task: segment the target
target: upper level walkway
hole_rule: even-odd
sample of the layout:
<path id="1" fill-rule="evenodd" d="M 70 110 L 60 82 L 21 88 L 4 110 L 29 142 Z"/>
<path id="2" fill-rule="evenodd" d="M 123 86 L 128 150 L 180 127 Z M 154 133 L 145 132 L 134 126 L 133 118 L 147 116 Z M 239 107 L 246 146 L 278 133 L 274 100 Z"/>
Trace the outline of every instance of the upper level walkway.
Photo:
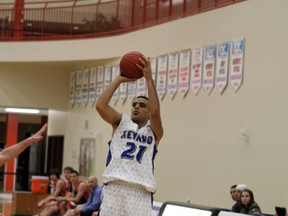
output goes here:
<path id="1" fill-rule="evenodd" d="M 246 0 L 41 0 L 36 1 L 22 0 L 16 0 L 10 3 L 6 0 L 6 3 L 0 2 L 0 41 L 25 41 L 48 40 L 65 40 L 87 38 L 95 38 L 119 35 L 160 24 L 166 22 L 189 16 L 236 3 L 241 2 Z"/>

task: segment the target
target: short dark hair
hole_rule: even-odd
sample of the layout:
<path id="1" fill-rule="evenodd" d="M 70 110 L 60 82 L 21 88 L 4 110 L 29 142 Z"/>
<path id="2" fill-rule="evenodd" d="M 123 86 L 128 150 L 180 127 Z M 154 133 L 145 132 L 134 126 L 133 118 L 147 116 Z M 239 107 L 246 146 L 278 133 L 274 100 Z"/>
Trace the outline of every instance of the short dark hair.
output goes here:
<path id="1" fill-rule="evenodd" d="M 60 178 L 60 171 L 57 169 L 54 169 L 50 170 L 49 176 L 50 175 L 55 175 L 59 180 Z"/>
<path id="2" fill-rule="evenodd" d="M 72 167 L 68 166 L 67 165 L 64 169 L 64 171 L 69 171 L 71 173 L 74 169 Z"/>
<path id="3" fill-rule="evenodd" d="M 232 185 L 230 189 L 236 188 L 237 187 L 236 183 L 235 185 Z"/>
<path id="4" fill-rule="evenodd" d="M 147 100 L 148 102 L 148 97 L 141 95 L 136 97 L 137 98 L 142 98 Z"/>
<path id="5" fill-rule="evenodd" d="M 79 173 L 75 170 L 73 170 L 69 173 L 72 174 L 77 174 L 75 175 L 79 176 Z"/>

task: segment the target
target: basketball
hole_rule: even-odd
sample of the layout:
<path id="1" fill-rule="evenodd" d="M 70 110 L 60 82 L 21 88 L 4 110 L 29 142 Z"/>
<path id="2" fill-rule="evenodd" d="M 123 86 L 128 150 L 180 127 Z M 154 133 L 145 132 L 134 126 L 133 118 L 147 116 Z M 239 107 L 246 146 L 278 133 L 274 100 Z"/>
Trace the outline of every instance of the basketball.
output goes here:
<path id="1" fill-rule="evenodd" d="M 120 64 L 120 74 L 123 76 L 134 79 L 138 79 L 142 77 L 143 77 L 143 73 L 141 69 L 138 68 L 136 64 L 143 66 L 143 65 L 139 59 L 140 58 L 144 59 L 145 62 L 145 57 L 142 53 L 135 51 L 134 51 L 126 53 L 121 59 Z"/>

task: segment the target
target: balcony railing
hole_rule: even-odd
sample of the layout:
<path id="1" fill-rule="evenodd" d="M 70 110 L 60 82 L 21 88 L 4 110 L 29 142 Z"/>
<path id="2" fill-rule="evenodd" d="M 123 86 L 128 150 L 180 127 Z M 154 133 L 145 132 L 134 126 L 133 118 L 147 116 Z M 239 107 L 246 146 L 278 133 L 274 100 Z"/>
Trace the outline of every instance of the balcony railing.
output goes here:
<path id="1" fill-rule="evenodd" d="M 64 0 L 40 2 L 30 2 L 25 3 L 24 0 L 15 0 L 16 3 L 0 3 L 0 41 L 24 41 L 47 40 L 75 39 L 84 38 L 92 38 L 123 34 L 129 32 L 145 28 L 176 19 L 196 14 L 240 2 L 246 0 L 104 0 Z"/>

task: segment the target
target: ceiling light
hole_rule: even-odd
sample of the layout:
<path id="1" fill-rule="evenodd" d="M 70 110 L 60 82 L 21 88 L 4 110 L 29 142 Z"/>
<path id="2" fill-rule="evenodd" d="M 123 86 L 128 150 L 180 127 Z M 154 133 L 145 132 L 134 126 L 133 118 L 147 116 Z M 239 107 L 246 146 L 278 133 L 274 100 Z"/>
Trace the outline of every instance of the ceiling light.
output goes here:
<path id="1" fill-rule="evenodd" d="M 5 108 L 5 112 L 20 113 L 32 114 L 36 114 L 40 112 L 40 110 L 36 109 L 19 108 L 18 108 Z"/>

